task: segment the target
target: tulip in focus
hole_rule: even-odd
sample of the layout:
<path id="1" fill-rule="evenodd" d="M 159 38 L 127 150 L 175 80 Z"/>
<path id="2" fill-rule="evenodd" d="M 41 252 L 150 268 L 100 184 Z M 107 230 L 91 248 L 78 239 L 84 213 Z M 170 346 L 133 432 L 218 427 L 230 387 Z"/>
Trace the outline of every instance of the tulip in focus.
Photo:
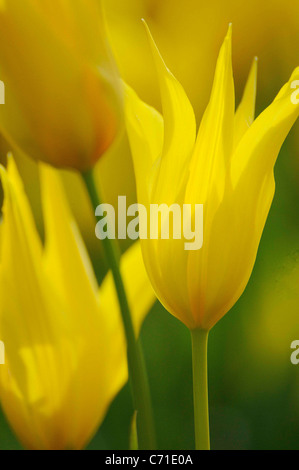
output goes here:
<path id="1" fill-rule="evenodd" d="M 150 53 L 140 18 L 145 18 L 155 36 L 159 38 L 159 45 L 176 76 L 187 91 L 197 118 L 201 117 L 206 105 L 218 52 L 229 22 L 234 24 L 234 72 L 237 96 L 240 96 L 242 84 L 246 79 L 249 64 L 254 53 L 260 60 L 259 93 L 259 106 L 266 106 L 270 101 L 297 62 L 298 52 L 296 46 L 299 30 L 298 18 L 299 12 L 299 3 L 292 0 L 252 0 L 248 3 L 237 0 L 212 0 L 208 1 L 188 0 L 103 0 L 110 32 L 110 42 L 113 48 L 122 77 L 150 104 L 156 107 L 160 106 L 159 95 L 159 88 L 155 83 L 155 74 L 150 62 Z"/>
<path id="2" fill-rule="evenodd" d="M 39 1 L 35 0 L 2 0 L 0 4 L 0 76 L 6 86 L 6 105 L 0 107 L 0 130 L 11 145 L 37 160 L 41 160 L 57 167 L 69 168 L 84 171 L 91 169 L 116 138 L 120 127 L 122 102 L 121 92 L 116 69 L 107 40 L 101 3 L 96 0 Z"/>
<path id="3" fill-rule="evenodd" d="M 204 225 L 203 248 L 197 251 L 184 251 L 184 240 L 141 240 L 145 264 L 156 294 L 167 310 L 183 322 L 189 329 L 208 331 L 231 309 L 243 292 L 253 269 L 259 244 L 274 194 L 275 186 L 273 168 L 280 149 L 288 133 L 299 114 L 299 106 L 292 102 L 291 97 L 294 92 L 293 84 L 299 77 L 299 67 L 295 70 L 289 81 L 282 89 L 272 104 L 254 121 L 255 106 L 257 61 L 253 63 L 242 101 L 236 113 L 231 52 L 231 27 L 221 49 L 217 64 L 211 98 L 202 120 L 197 137 L 194 112 L 183 89 L 166 67 L 152 39 L 151 44 L 159 79 L 164 117 L 142 102 L 128 86 L 126 96 L 126 121 L 134 162 L 137 184 L 138 202 L 147 206 L 151 204 L 204 204 Z"/>
<path id="4" fill-rule="evenodd" d="M 46 246 L 42 245 L 34 224 L 30 208 L 14 163 L 10 159 L 8 170 L 0 169 L 5 193 L 4 216 L 1 234 L 0 288 L 0 336 L 5 345 L 5 364 L 0 369 L 0 401 L 9 422 L 23 445 L 30 449 L 81 449 L 86 445 L 103 420 L 110 404 L 127 379 L 126 343 L 117 299 L 111 274 L 107 275 L 99 290 L 83 242 L 66 202 L 57 171 L 45 165 L 41 166 L 42 197 L 46 239 Z M 136 243 L 122 258 L 121 267 L 137 333 L 154 297 L 142 263 L 140 247 Z"/>

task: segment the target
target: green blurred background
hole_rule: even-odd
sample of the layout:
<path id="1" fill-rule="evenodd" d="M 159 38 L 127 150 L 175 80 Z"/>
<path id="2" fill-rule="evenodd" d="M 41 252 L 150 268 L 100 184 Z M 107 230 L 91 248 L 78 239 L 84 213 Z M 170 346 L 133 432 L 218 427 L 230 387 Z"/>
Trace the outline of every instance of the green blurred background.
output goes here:
<path id="1" fill-rule="evenodd" d="M 211 427 L 211 444 L 213 449 L 299 449 L 299 366 L 290 364 L 291 341 L 299 339 L 299 225 L 298 211 L 299 191 L 299 143 L 297 122 L 282 150 L 275 170 L 277 186 L 276 194 L 262 239 L 256 264 L 246 291 L 232 310 L 211 332 L 209 344 L 209 380 Z M 234 20 L 234 64 L 238 99 L 253 56 L 259 54 L 258 113 L 268 104 L 298 63 L 299 6 L 292 1 L 251 1 L 250 5 L 239 2 L 214 0 L 207 2 L 168 0 L 157 2 L 153 0 L 106 0 L 108 24 L 114 49 L 123 75 L 139 92 L 143 98 L 159 107 L 158 89 L 151 60 L 139 21 L 142 16 L 148 20 L 165 59 L 173 72 L 182 82 L 195 107 L 199 118 L 208 99 L 217 53 L 229 21 Z M 158 437 L 159 449 L 194 449 L 191 355 L 190 335 L 187 329 L 169 314 L 157 302 L 146 320 L 141 333 L 149 372 Z M 89 445 L 89 449 L 124 449 L 128 447 L 128 438 L 132 412 L 128 387 L 125 387 L 112 405 L 101 429 Z M 0 449 L 19 449 L 19 445 L 0 413 Z M 32 191 L 32 177 L 27 176 L 27 189 L 32 202 L 36 196 Z M 93 254 L 99 248 L 86 237 L 86 241 Z"/>

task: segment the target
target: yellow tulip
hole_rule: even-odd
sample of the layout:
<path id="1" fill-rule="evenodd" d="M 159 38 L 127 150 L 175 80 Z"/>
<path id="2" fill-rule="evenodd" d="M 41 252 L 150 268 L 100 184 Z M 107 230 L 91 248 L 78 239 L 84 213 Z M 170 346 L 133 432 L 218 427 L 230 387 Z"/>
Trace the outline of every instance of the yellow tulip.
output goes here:
<path id="1" fill-rule="evenodd" d="M 130 152 L 130 148 L 125 133 L 117 143 L 110 148 L 106 153 L 104 158 L 100 158 L 94 168 L 94 173 L 97 187 L 101 194 L 104 201 L 117 207 L 119 195 L 127 195 L 128 206 L 136 202 L 136 194 L 134 172 L 133 165 Z M 79 226 L 82 235 L 87 247 L 88 251 L 92 254 L 94 265 L 105 270 L 106 264 L 103 259 L 102 247 L 94 235 L 95 220 L 94 215 L 94 211 L 80 174 L 74 171 L 61 169 L 60 171 L 66 195 L 72 212 Z M 20 152 L 14 151 L 14 157 L 24 185 L 35 219 L 38 229 L 42 234 L 42 218 L 40 196 L 39 163 Z M 6 155 L 11 149 L 4 141 L 0 139 L 0 163 L 6 166 Z M 128 248 L 130 240 L 118 240 L 122 253 Z M 2 188 L 0 188 L 0 206 L 2 206 Z"/>
<path id="2" fill-rule="evenodd" d="M 42 196 L 46 238 L 46 243 L 44 248 L 36 230 L 29 205 L 14 163 L 10 159 L 8 171 L 0 168 L 5 192 L 4 217 L 1 233 L 0 294 L 0 338 L 5 343 L 6 361 L 0 368 L 0 401 L 9 422 L 23 445 L 30 449 L 80 449 L 85 446 L 102 421 L 111 402 L 127 379 L 126 346 L 120 313 L 112 277 L 109 273 L 100 288 L 98 288 L 84 244 L 66 202 L 57 171 L 45 165 L 41 165 Z M 154 296 L 143 266 L 140 247 L 136 243 L 122 258 L 121 266 L 137 333 L 144 318 L 153 301 Z"/>
<path id="3" fill-rule="evenodd" d="M 32 158 L 46 162 L 58 167 L 66 167 L 82 171 L 86 171 L 93 167 L 100 157 L 110 146 L 115 139 L 120 127 L 122 102 L 121 90 L 114 62 L 107 41 L 101 4 L 96 0 L 59 0 L 54 3 L 50 0 L 25 0 L 21 2 L 17 0 L 2 0 L 0 4 L 0 76 L 6 86 L 6 104 L 0 107 L 0 130 L 11 145 L 20 149 Z"/>
<path id="4" fill-rule="evenodd" d="M 257 65 L 256 59 L 253 64 L 242 101 L 236 113 L 231 53 L 231 27 L 219 54 L 211 97 L 196 138 L 196 127 L 193 109 L 182 87 L 166 67 L 152 39 L 150 39 L 160 84 L 164 118 L 156 111 L 142 102 L 129 87 L 126 93 L 126 121 L 134 162 L 137 184 L 138 202 L 148 206 L 152 204 L 203 204 L 204 212 L 203 247 L 196 251 L 184 251 L 184 240 L 157 240 L 147 239 L 141 240 L 143 255 L 147 270 L 157 295 L 166 308 L 192 330 L 210 330 L 230 309 L 242 294 L 251 274 L 263 230 L 274 194 L 275 186 L 273 168 L 281 146 L 299 113 L 299 106 L 293 102 L 294 83 L 299 77 L 299 67 L 295 70 L 289 81 L 282 89 L 274 102 L 254 121 Z"/>

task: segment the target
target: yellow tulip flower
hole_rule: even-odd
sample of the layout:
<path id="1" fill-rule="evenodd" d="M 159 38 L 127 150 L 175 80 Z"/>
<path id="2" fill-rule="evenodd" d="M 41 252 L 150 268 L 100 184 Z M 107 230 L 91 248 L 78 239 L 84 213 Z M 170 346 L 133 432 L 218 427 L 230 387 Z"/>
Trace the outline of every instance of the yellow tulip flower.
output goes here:
<path id="1" fill-rule="evenodd" d="M 182 87 L 166 67 L 152 39 L 150 39 L 160 84 L 164 118 L 156 111 L 142 102 L 131 89 L 127 87 L 126 100 L 126 122 L 133 155 L 137 183 L 138 201 L 147 206 L 151 204 L 203 204 L 204 214 L 203 247 L 196 251 L 184 251 L 184 240 L 155 240 L 149 239 L 141 240 L 144 259 L 148 273 L 158 297 L 168 311 L 178 318 L 191 330 L 210 330 L 230 309 L 242 294 L 251 274 L 263 230 L 274 194 L 274 181 L 273 168 L 281 146 L 299 113 L 299 105 L 294 102 L 294 83 L 299 77 L 299 67 L 295 70 L 289 81 L 282 89 L 274 102 L 254 121 L 257 60 L 253 64 L 242 101 L 236 113 L 231 53 L 231 27 L 219 55 L 211 97 L 196 138 L 196 125 L 193 109 Z"/>
<path id="2" fill-rule="evenodd" d="M 127 379 L 126 343 L 112 276 L 108 274 L 100 288 L 98 288 L 84 244 L 66 202 L 57 171 L 42 164 L 41 169 L 42 195 L 46 240 L 44 248 L 37 233 L 30 208 L 14 163 L 11 159 L 7 170 L 0 168 L 5 195 L 3 224 L 1 230 L 0 295 L 0 338 L 4 342 L 6 351 L 5 364 L 0 367 L 0 401 L 9 422 L 23 445 L 30 449 L 80 449 L 85 446 L 102 421 L 111 402 Z M 121 266 L 137 333 L 154 297 L 143 266 L 140 247 L 137 243 L 122 257 Z"/>
<path id="3" fill-rule="evenodd" d="M 25 0 L 21 2 L 17 0 L 1 0 L 0 5 L 0 78 L 4 81 L 6 90 L 6 105 L 0 107 L 0 130 L 11 145 L 20 149 L 32 158 L 46 162 L 58 167 L 67 167 L 83 171 L 90 170 L 115 139 L 120 126 L 122 102 L 121 90 L 114 62 L 107 41 L 101 5 L 97 0 L 59 0 L 54 3 L 50 0 Z"/>

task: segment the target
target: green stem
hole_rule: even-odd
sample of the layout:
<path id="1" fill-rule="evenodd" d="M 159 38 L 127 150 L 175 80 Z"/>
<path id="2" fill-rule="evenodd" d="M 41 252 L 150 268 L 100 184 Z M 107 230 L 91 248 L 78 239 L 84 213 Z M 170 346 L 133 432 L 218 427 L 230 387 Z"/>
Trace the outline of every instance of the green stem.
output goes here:
<path id="1" fill-rule="evenodd" d="M 195 434 L 196 450 L 210 450 L 209 419 L 208 390 L 207 350 L 208 342 L 208 331 L 199 329 L 191 331 L 192 341 L 193 378 L 194 411 L 195 427 Z"/>
<path id="2" fill-rule="evenodd" d="M 127 343 L 127 349 L 129 376 L 132 391 L 134 406 L 137 412 L 138 430 L 138 438 L 140 449 L 155 450 L 155 437 L 150 394 L 147 376 L 141 344 L 137 339 L 135 334 L 129 305 L 119 266 L 118 246 L 115 240 L 107 238 L 102 241 L 105 255 L 113 276 L 119 302 Z M 95 184 L 93 172 L 89 171 L 82 175 L 94 209 L 101 204 L 99 194 Z"/>

